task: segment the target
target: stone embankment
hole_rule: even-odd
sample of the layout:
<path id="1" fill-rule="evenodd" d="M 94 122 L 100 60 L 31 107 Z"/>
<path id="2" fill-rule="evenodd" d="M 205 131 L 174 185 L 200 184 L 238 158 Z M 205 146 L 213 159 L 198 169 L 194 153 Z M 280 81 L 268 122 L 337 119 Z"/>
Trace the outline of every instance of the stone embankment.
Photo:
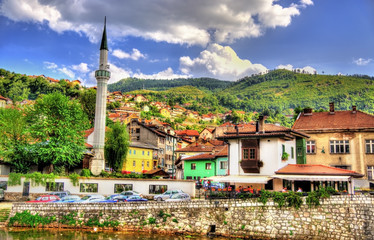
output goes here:
<path id="1" fill-rule="evenodd" d="M 355 195 L 353 196 L 333 196 L 322 201 L 319 207 L 310 207 L 304 204 L 298 209 L 284 207 L 280 208 L 270 201 L 264 206 L 255 199 L 243 200 L 223 200 L 180 202 L 119 203 L 91 203 L 87 204 L 71 203 L 66 204 L 50 203 L 41 204 L 21 203 L 14 203 L 10 216 L 14 216 L 18 212 L 28 210 L 33 214 L 37 213 L 42 216 L 55 216 L 57 221 L 69 213 L 75 213 L 76 221 L 82 223 L 94 218 L 100 221 L 118 221 L 119 225 L 117 229 L 122 230 L 150 231 L 189 234 L 212 234 L 233 237 L 256 239 L 336 239 L 342 240 L 359 239 L 374 239 L 374 197 L 365 195 Z"/>

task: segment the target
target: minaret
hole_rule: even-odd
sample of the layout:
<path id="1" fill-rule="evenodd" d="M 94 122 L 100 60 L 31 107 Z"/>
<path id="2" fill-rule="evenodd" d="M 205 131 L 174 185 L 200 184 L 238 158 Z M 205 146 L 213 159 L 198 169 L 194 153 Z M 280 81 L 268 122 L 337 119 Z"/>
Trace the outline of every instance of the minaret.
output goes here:
<path id="1" fill-rule="evenodd" d="M 105 167 L 104 149 L 105 141 L 105 131 L 106 109 L 107 87 L 107 83 L 110 77 L 109 67 L 108 62 L 108 52 L 106 30 L 106 17 L 105 17 L 103 34 L 101 43 L 100 52 L 99 70 L 95 70 L 95 77 L 97 81 L 96 107 L 95 110 L 94 133 L 93 145 L 95 154 L 93 158 L 90 163 L 90 168 L 91 172 L 95 175 L 99 175 Z"/>

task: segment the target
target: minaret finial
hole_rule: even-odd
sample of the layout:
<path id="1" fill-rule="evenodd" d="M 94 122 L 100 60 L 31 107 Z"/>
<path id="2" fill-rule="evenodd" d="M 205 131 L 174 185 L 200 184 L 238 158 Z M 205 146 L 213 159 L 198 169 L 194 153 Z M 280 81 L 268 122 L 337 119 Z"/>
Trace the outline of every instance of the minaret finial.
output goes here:
<path id="1" fill-rule="evenodd" d="M 105 15 L 104 22 L 104 28 L 102 38 L 100 50 L 108 50 L 107 42 L 106 29 L 106 17 Z"/>

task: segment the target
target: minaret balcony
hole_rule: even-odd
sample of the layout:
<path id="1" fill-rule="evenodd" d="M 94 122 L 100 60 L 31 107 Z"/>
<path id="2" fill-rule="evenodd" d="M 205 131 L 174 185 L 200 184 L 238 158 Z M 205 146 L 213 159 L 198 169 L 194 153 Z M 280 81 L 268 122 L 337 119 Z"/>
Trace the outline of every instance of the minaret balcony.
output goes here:
<path id="1" fill-rule="evenodd" d="M 106 77 L 110 78 L 111 74 L 109 71 L 105 70 L 96 70 L 95 73 L 95 77 Z"/>

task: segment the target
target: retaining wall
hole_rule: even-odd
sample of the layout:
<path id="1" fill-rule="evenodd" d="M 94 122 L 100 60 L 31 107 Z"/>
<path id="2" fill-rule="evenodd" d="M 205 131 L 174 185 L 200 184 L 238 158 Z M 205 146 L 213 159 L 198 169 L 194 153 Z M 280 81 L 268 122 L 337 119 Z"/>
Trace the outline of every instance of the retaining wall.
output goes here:
<path id="1" fill-rule="evenodd" d="M 85 221 L 96 216 L 102 220 L 118 220 L 121 224 L 119 228 L 123 230 L 170 232 L 189 234 L 206 234 L 213 231 L 216 235 L 255 239 L 337 239 L 341 240 L 350 239 L 374 239 L 374 197 L 366 195 L 334 196 L 322 201 L 320 206 L 310 208 L 305 204 L 298 209 L 284 207 L 280 209 L 274 202 L 270 201 L 264 206 L 255 199 L 245 200 L 223 200 L 180 202 L 119 203 L 91 203 L 87 204 L 69 203 L 48 203 L 42 204 L 14 203 L 11 215 L 26 210 L 45 216 L 56 216 L 58 220 L 62 215 L 72 212 L 77 212 L 79 220 Z"/>

